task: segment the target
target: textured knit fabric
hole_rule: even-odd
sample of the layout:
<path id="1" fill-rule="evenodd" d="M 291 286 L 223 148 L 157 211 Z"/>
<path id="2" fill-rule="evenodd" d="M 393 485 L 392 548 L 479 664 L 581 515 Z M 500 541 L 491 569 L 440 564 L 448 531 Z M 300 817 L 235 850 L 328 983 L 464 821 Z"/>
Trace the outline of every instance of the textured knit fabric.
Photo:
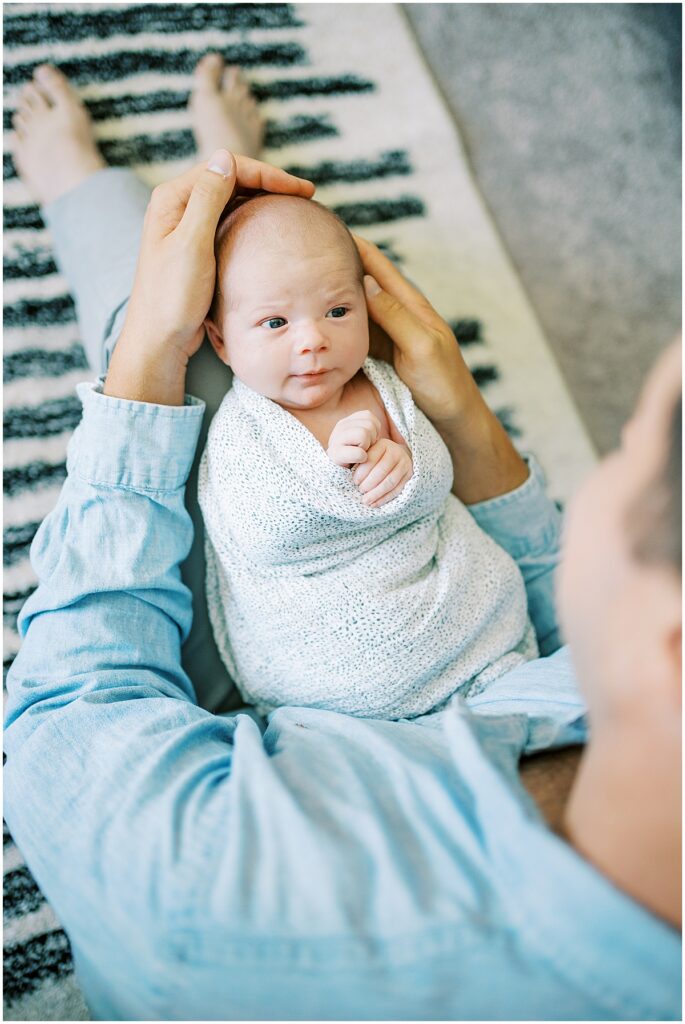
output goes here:
<path id="1" fill-rule="evenodd" d="M 449 451 L 389 364 L 369 358 L 362 367 L 413 454 L 413 476 L 396 498 L 374 510 L 365 506 L 351 470 L 335 465 L 310 431 L 286 410 L 236 379 L 212 422 L 199 473 L 199 499 L 206 526 L 207 603 L 218 649 L 247 702 L 265 712 L 282 705 L 315 707 L 362 716 L 397 719 L 424 714 L 440 706 L 460 688 L 479 689 L 538 652 L 527 612 L 524 584 L 516 564 L 477 524 L 451 490 L 453 479 Z"/>

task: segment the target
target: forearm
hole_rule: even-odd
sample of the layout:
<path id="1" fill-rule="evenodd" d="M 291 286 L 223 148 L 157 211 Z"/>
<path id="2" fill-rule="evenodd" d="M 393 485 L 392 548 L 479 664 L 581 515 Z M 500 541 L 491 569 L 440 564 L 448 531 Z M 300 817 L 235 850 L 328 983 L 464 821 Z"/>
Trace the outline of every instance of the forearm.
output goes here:
<path id="1" fill-rule="evenodd" d="M 454 471 L 453 493 L 466 505 L 488 500 L 511 491 L 520 486 L 528 477 L 528 467 L 515 448 L 497 417 L 492 413 L 475 386 L 467 383 L 466 387 L 472 393 L 466 402 L 460 402 L 460 410 L 444 421 L 433 421 L 451 455 Z"/>
<path id="2" fill-rule="evenodd" d="M 167 344 L 160 338 L 152 344 L 125 324 L 112 356 L 108 369 L 103 391 L 108 396 L 159 405 L 183 406 L 184 400 L 187 361 L 173 345 Z"/>

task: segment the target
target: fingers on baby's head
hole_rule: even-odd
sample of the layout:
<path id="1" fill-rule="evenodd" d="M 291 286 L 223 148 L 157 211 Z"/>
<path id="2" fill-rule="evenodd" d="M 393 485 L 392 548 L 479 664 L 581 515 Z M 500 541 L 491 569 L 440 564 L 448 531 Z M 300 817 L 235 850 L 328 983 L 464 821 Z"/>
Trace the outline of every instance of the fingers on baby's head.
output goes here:
<path id="1" fill-rule="evenodd" d="M 291 251 L 293 256 L 302 251 L 340 249 L 349 258 L 352 271 L 359 282 L 363 281 L 364 272 L 358 250 L 346 225 L 333 211 L 314 200 L 294 196 L 263 193 L 233 205 L 218 227 L 215 242 L 217 269 L 217 285 L 213 310 L 221 304 L 221 286 L 231 260 L 237 256 L 258 259 L 260 254 L 267 250 Z"/>

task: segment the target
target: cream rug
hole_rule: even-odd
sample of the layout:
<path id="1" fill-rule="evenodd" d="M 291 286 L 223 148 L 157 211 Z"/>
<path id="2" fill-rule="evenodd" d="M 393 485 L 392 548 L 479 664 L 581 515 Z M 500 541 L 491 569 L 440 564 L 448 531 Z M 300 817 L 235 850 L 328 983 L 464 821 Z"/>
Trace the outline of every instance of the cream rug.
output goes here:
<path id="1" fill-rule="evenodd" d="M 351 227 L 383 246 L 454 327 L 476 379 L 521 448 L 535 452 L 547 472 L 552 496 L 565 501 L 594 462 L 594 453 L 538 324 L 469 171 L 459 136 L 409 30 L 400 6 L 389 4 L 171 4 L 125 5 L 53 3 L 4 5 L 4 395 L 5 399 L 4 656 L 6 669 L 17 651 L 16 614 L 36 582 L 28 561 L 28 547 L 40 521 L 55 504 L 63 476 L 67 441 L 80 416 L 74 384 L 89 377 L 66 282 L 53 264 L 51 239 L 12 165 L 11 117 L 18 90 L 42 60 L 58 63 L 90 106 L 100 147 L 110 163 L 131 166 L 151 185 L 176 174 L 194 155 L 186 104 L 193 66 L 206 50 L 220 49 L 230 62 L 243 64 L 269 122 L 265 158 L 317 181 L 319 200 L 336 208 Z M 76 1020 L 88 1017 L 72 975 L 68 942 L 9 836 L 5 837 L 5 1018 L 24 1020 Z"/>

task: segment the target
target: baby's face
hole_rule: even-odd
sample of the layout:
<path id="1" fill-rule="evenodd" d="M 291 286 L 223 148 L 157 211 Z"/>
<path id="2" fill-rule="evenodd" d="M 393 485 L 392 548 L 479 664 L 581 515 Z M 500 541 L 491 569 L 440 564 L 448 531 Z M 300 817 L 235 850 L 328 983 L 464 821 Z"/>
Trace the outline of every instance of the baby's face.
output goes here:
<path id="1" fill-rule="evenodd" d="M 368 354 L 369 340 L 367 308 L 358 268 L 340 231 L 298 220 L 285 216 L 278 230 L 250 231 L 244 243 L 240 236 L 231 246 L 220 270 L 221 293 L 224 297 L 220 327 L 225 347 L 225 358 L 238 378 L 253 389 L 289 409 L 306 411 L 334 405 L 344 384 L 358 372 Z"/>

